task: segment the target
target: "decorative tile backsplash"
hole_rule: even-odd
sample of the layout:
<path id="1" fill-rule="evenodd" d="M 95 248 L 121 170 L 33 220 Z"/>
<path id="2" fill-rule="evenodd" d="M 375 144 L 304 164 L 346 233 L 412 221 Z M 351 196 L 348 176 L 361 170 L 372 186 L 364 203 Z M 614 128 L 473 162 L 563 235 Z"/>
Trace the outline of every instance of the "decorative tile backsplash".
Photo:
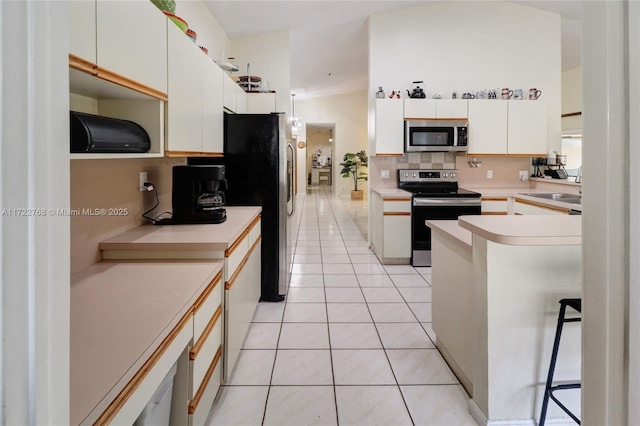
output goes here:
<path id="1" fill-rule="evenodd" d="M 397 157 L 397 169 L 432 169 L 436 170 L 445 169 L 456 169 L 455 157 L 455 153 L 443 152 L 431 152 L 429 153 L 406 153 L 401 157 Z"/>

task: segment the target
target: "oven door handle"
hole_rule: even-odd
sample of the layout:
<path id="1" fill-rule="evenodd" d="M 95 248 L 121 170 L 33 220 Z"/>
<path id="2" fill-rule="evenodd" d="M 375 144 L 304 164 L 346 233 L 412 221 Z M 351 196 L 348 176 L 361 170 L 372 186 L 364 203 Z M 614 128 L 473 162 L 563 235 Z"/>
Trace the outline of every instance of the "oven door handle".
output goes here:
<path id="1" fill-rule="evenodd" d="M 481 202 L 480 199 L 474 198 L 468 198 L 470 199 L 462 198 L 459 199 L 447 198 L 415 197 L 413 199 L 413 207 L 432 206 L 440 206 L 444 207 L 451 206 L 481 206 Z"/>

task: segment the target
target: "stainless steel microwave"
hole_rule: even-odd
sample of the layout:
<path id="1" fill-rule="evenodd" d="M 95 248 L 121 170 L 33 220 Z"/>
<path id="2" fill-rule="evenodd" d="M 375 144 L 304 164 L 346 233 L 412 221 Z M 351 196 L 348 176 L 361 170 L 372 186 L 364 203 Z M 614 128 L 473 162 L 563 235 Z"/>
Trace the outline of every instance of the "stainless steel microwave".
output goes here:
<path id="1" fill-rule="evenodd" d="M 406 120 L 404 132 L 405 140 L 405 152 L 440 152 L 467 151 L 468 147 L 468 121 L 464 120 Z"/>

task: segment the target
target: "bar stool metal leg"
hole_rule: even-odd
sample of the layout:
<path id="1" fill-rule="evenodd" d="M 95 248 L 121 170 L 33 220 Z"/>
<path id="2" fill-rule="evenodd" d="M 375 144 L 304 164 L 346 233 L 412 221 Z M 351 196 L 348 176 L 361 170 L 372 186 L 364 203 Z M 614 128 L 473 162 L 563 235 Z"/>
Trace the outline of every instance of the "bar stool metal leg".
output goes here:
<path id="1" fill-rule="evenodd" d="M 562 331 L 564 323 L 569 322 L 579 322 L 582 318 L 565 318 L 566 310 L 567 306 L 572 307 L 575 311 L 581 312 L 581 299 L 561 299 L 559 303 L 561 305 L 558 318 L 553 348 L 547 378 L 539 423 L 539 426 L 544 426 L 548 407 L 548 403 L 550 398 L 579 425 L 581 420 L 576 416 L 562 403 L 552 393 L 557 390 L 577 389 L 581 388 L 581 383 L 572 383 L 553 386 L 553 380 L 557 359 Z"/>

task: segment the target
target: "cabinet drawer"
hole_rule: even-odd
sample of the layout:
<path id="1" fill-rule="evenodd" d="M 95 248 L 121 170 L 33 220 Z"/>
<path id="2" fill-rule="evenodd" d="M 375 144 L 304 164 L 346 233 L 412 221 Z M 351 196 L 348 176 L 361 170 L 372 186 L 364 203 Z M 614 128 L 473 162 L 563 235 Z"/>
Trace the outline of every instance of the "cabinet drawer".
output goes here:
<path id="1" fill-rule="evenodd" d="M 222 270 L 215 277 L 194 305 L 194 342 L 198 342 L 200 337 L 218 308 L 222 303 L 223 288 L 222 284 Z"/>
<path id="2" fill-rule="evenodd" d="M 253 246 L 258 238 L 261 234 L 261 220 L 259 215 L 249 227 L 248 238 L 248 246 L 249 248 L 253 247 Z"/>
<path id="3" fill-rule="evenodd" d="M 189 403 L 189 415 L 190 424 L 195 426 L 204 425 L 209 413 L 221 383 L 222 359 L 222 347 L 219 347 L 206 373 L 203 381 L 195 396 Z"/>
<path id="4" fill-rule="evenodd" d="M 211 319 L 205 331 L 200 338 L 195 343 L 190 352 L 190 367 L 192 382 L 189 393 L 190 397 L 194 397 L 201 385 L 209 367 L 214 359 L 217 350 L 222 344 L 222 305 L 220 305 Z"/>
<path id="5" fill-rule="evenodd" d="M 505 197 L 491 197 L 487 198 L 483 197 L 481 200 L 481 210 L 482 214 L 490 214 L 495 215 L 504 214 L 508 214 L 509 207 L 508 206 L 508 199 Z"/>
<path id="6" fill-rule="evenodd" d="M 248 232 L 245 231 L 241 237 L 233 243 L 231 247 L 225 251 L 225 282 L 229 281 L 236 271 L 244 259 L 249 249 L 248 236 Z"/>
<path id="7" fill-rule="evenodd" d="M 411 198 L 406 199 L 383 199 L 384 204 L 383 205 L 383 213 L 392 212 L 400 212 L 411 213 Z"/>

